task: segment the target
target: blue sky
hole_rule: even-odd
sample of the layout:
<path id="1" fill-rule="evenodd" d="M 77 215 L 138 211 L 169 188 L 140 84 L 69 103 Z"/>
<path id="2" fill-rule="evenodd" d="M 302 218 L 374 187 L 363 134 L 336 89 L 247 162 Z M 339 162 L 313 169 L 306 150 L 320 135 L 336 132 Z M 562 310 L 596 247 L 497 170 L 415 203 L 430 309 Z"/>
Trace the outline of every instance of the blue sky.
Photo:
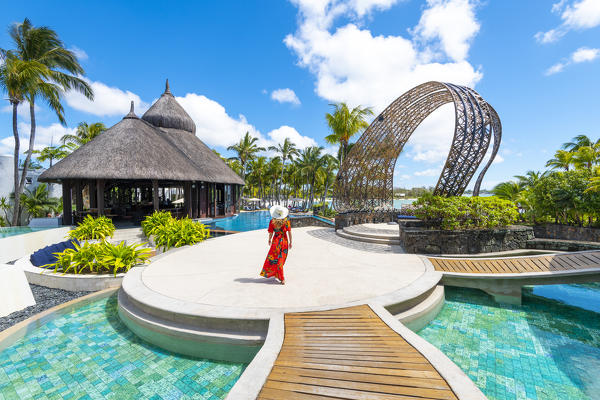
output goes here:
<path id="1" fill-rule="evenodd" d="M 600 0 L 527 1 L 507 0 L 347 0 L 241 1 L 222 2 L 179 2 L 167 7 L 164 2 L 146 1 L 61 2 L 61 7 L 42 1 L 4 3 L 0 23 L 0 47 L 11 48 L 7 30 L 10 24 L 28 17 L 36 25 L 46 25 L 56 30 L 67 46 L 77 51 L 97 97 L 93 104 L 72 93 L 65 96 L 67 127 L 58 126 L 56 117 L 41 105 L 38 114 L 38 148 L 55 141 L 82 121 L 115 124 L 128 112 L 128 102 L 134 99 L 139 116 L 164 91 L 164 78 L 169 78 L 172 91 L 195 121 L 199 138 L 226 155 L 225 147 L 238 141 L 247 129 L 267 146 L 289 137 L 301 147 L 317 144 L 334 151 L 323 139 L 329 133 L 324 118 L 330 103 L 341 101 L 373 107 L 376 113 L 407 90 L 430 79 L 472 86 L 498 111 L 503 125 L 503 139 L 499 159 L 488 172 L 482 187 L 488 187 L 530 169 L 540 170 L 560 145 L 579 133 L 598 138 L 600 79 Z M 433 113 L 415 133 L 396 164 L 395 186 L 435 185 L 448 151 L 454 127 L 452 105 Z M 4 99 L 0 107 L 0 154 L 12 153 L 11 116 Z M 24 113 L 20 123 L 22 137 L 27 138 L 28 120 Z"/>

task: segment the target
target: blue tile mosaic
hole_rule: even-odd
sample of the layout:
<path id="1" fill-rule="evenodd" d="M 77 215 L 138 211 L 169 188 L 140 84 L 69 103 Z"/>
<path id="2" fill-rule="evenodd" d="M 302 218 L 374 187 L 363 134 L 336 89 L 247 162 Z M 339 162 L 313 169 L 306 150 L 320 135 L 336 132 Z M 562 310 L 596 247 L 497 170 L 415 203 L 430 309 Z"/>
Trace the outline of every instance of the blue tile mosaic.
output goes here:
<path id="1" fill-rule="evenodd" d="M 566 293 L 573 292 L 575 287 L 578 297 L 574 303 L 579 303 L 583 290 L 590 302 L 598 302 L 600 298 L 600 284 L 581 285 L 556 285 L 563 287 L 550 292 L 561 292 L 560 300 L 538 295 L 544 292 L 530 288 L 523 289 L 523 306 L 501 305 L 495 302 L 485 293 L 477 290 L 446 287 L 446 303 L 439 315 L 418 334 L 439 348 L 463 370 L 491 400 L 528 399 L 537 400 L 600 399 L 600 314 L 571 304 Z"/>
<path id="2" fill-rule="evenodd" d="M 0 400 L 45 399 L 218 399 L 223 399 L 244 370 L 246 364 L 224 363 L 179 356 L 165 351 L 141 341 L 123 325 L 118 316 L 116 295 L 90 303 L 46 323 L 0 353 Z"/>

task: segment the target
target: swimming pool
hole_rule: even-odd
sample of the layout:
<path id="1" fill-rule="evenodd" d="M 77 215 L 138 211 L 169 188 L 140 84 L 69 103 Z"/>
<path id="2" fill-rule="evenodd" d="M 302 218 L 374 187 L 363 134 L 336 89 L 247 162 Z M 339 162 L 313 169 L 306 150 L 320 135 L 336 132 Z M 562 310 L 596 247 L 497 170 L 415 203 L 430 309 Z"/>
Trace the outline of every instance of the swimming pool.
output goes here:
<path id="1" fill-rule="evenodd" d="M 32 232 L 44 230 L 49 228 L 32 228 L 25 226 L 19 226 L 17 227 L 0 227 L 0 238 L 3 238 Z"/>
<path id="2" fill-rule="evenodd" d="M 600 399 L 600 314 L 595 312 L 600 304 L 600 284 L 558 285 L 523 289 L 523 306 L 498 305 L 486 294 L 478 290 L 446 287 L 446 303 L 437 318 L 417 333 L 439 348 L 467 374 L 491 400 L 520 399 Z"/>
<path id="3" fill-rule="evenodd" d="M 144 342 L 127 329 L 118 316 L 116 294 L 107 298 L 93 301 L 45 323 L 0 353 L 0 399 L 27 399 L 50 398 L 97 399 L 223 399 L 245 369 L 245 364 L 217 362 L 175 355 Z"/>
<path id="4" fill-rule="evenodd" d="M 218 229 L 232 231 L 248 231 L 268 228 L 269 222 L 271 218 L 269 211 L 258 211 L 254 212 L 243 212 L 236 216 L 216 220 L 210 223 L 209 227 L 213 229 Z M 333 225 L 331 222 L 323 218 L 315 216 L 305 215 L 319 220 Z M 290 218 L 296 218 L 301 216 L 290 215 Z"/>

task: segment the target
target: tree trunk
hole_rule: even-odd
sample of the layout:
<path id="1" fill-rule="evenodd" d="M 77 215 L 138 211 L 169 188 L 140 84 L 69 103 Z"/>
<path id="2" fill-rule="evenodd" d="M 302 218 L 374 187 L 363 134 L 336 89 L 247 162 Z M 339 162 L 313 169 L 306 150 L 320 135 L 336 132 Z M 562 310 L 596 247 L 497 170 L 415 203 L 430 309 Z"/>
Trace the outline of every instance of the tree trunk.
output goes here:
<path id="1" fill-rule="evenodd" d="M 17 114 L 18 102 L 11 101 L 13 109 L 12 117 L 13 121 L 13 134 L 15 142 L 14 147 L 14 172 L 13 176 L 14 182 L 14 191 L 15 195 L 14 202 L 14 206 L 12 218 L 12 226 L 17 226 L 18 222 L 20 205 L 20 197 L 17 192 L 18 192 L 19 182 L 19 168 L 18 170 L 19 163 L 20 143 L 17 122 Z"/>

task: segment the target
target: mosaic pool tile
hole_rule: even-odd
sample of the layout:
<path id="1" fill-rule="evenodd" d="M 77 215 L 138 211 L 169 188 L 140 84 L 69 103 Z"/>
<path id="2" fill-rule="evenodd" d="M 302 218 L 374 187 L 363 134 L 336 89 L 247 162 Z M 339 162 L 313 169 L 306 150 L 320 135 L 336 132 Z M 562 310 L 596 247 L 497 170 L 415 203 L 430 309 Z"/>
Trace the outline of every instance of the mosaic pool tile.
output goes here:
<path id="1" fill-rule="evenodd" d="M 245 364 L 223 363 L 180 356 L 165 351 L 141 341 L 123 325 L 118 316 L 116 295 L 91 303 L 46 323 L 0 353 L 0 400 L 53 399 L 153 399 L 161 400 L 190 399 L 223 399 L 245 369 Z"/>
<path id="2" fill-rule="evenodd" d="M 490 296 L 478 290 L 446 287 L 446 303 L 439 315 L 418 334 L 439 348 L 463 370 L 491 400 L 525 399 L 539 400 L 600 399 L 600 314 L 568 304 L 568 299 L 563 296 L 562 301 L 537 296 L 532 289 L 524 289 L 523 306 L 500 305 L 492 300 Z M 600 286 L 596 284 L 577 286 L 579 295 L 581 289 L 588 291 L 588 298 L 592 301 L 600 300 Z M 562 288 L 561 293 L 566 293 L 568 288 Z"/>

